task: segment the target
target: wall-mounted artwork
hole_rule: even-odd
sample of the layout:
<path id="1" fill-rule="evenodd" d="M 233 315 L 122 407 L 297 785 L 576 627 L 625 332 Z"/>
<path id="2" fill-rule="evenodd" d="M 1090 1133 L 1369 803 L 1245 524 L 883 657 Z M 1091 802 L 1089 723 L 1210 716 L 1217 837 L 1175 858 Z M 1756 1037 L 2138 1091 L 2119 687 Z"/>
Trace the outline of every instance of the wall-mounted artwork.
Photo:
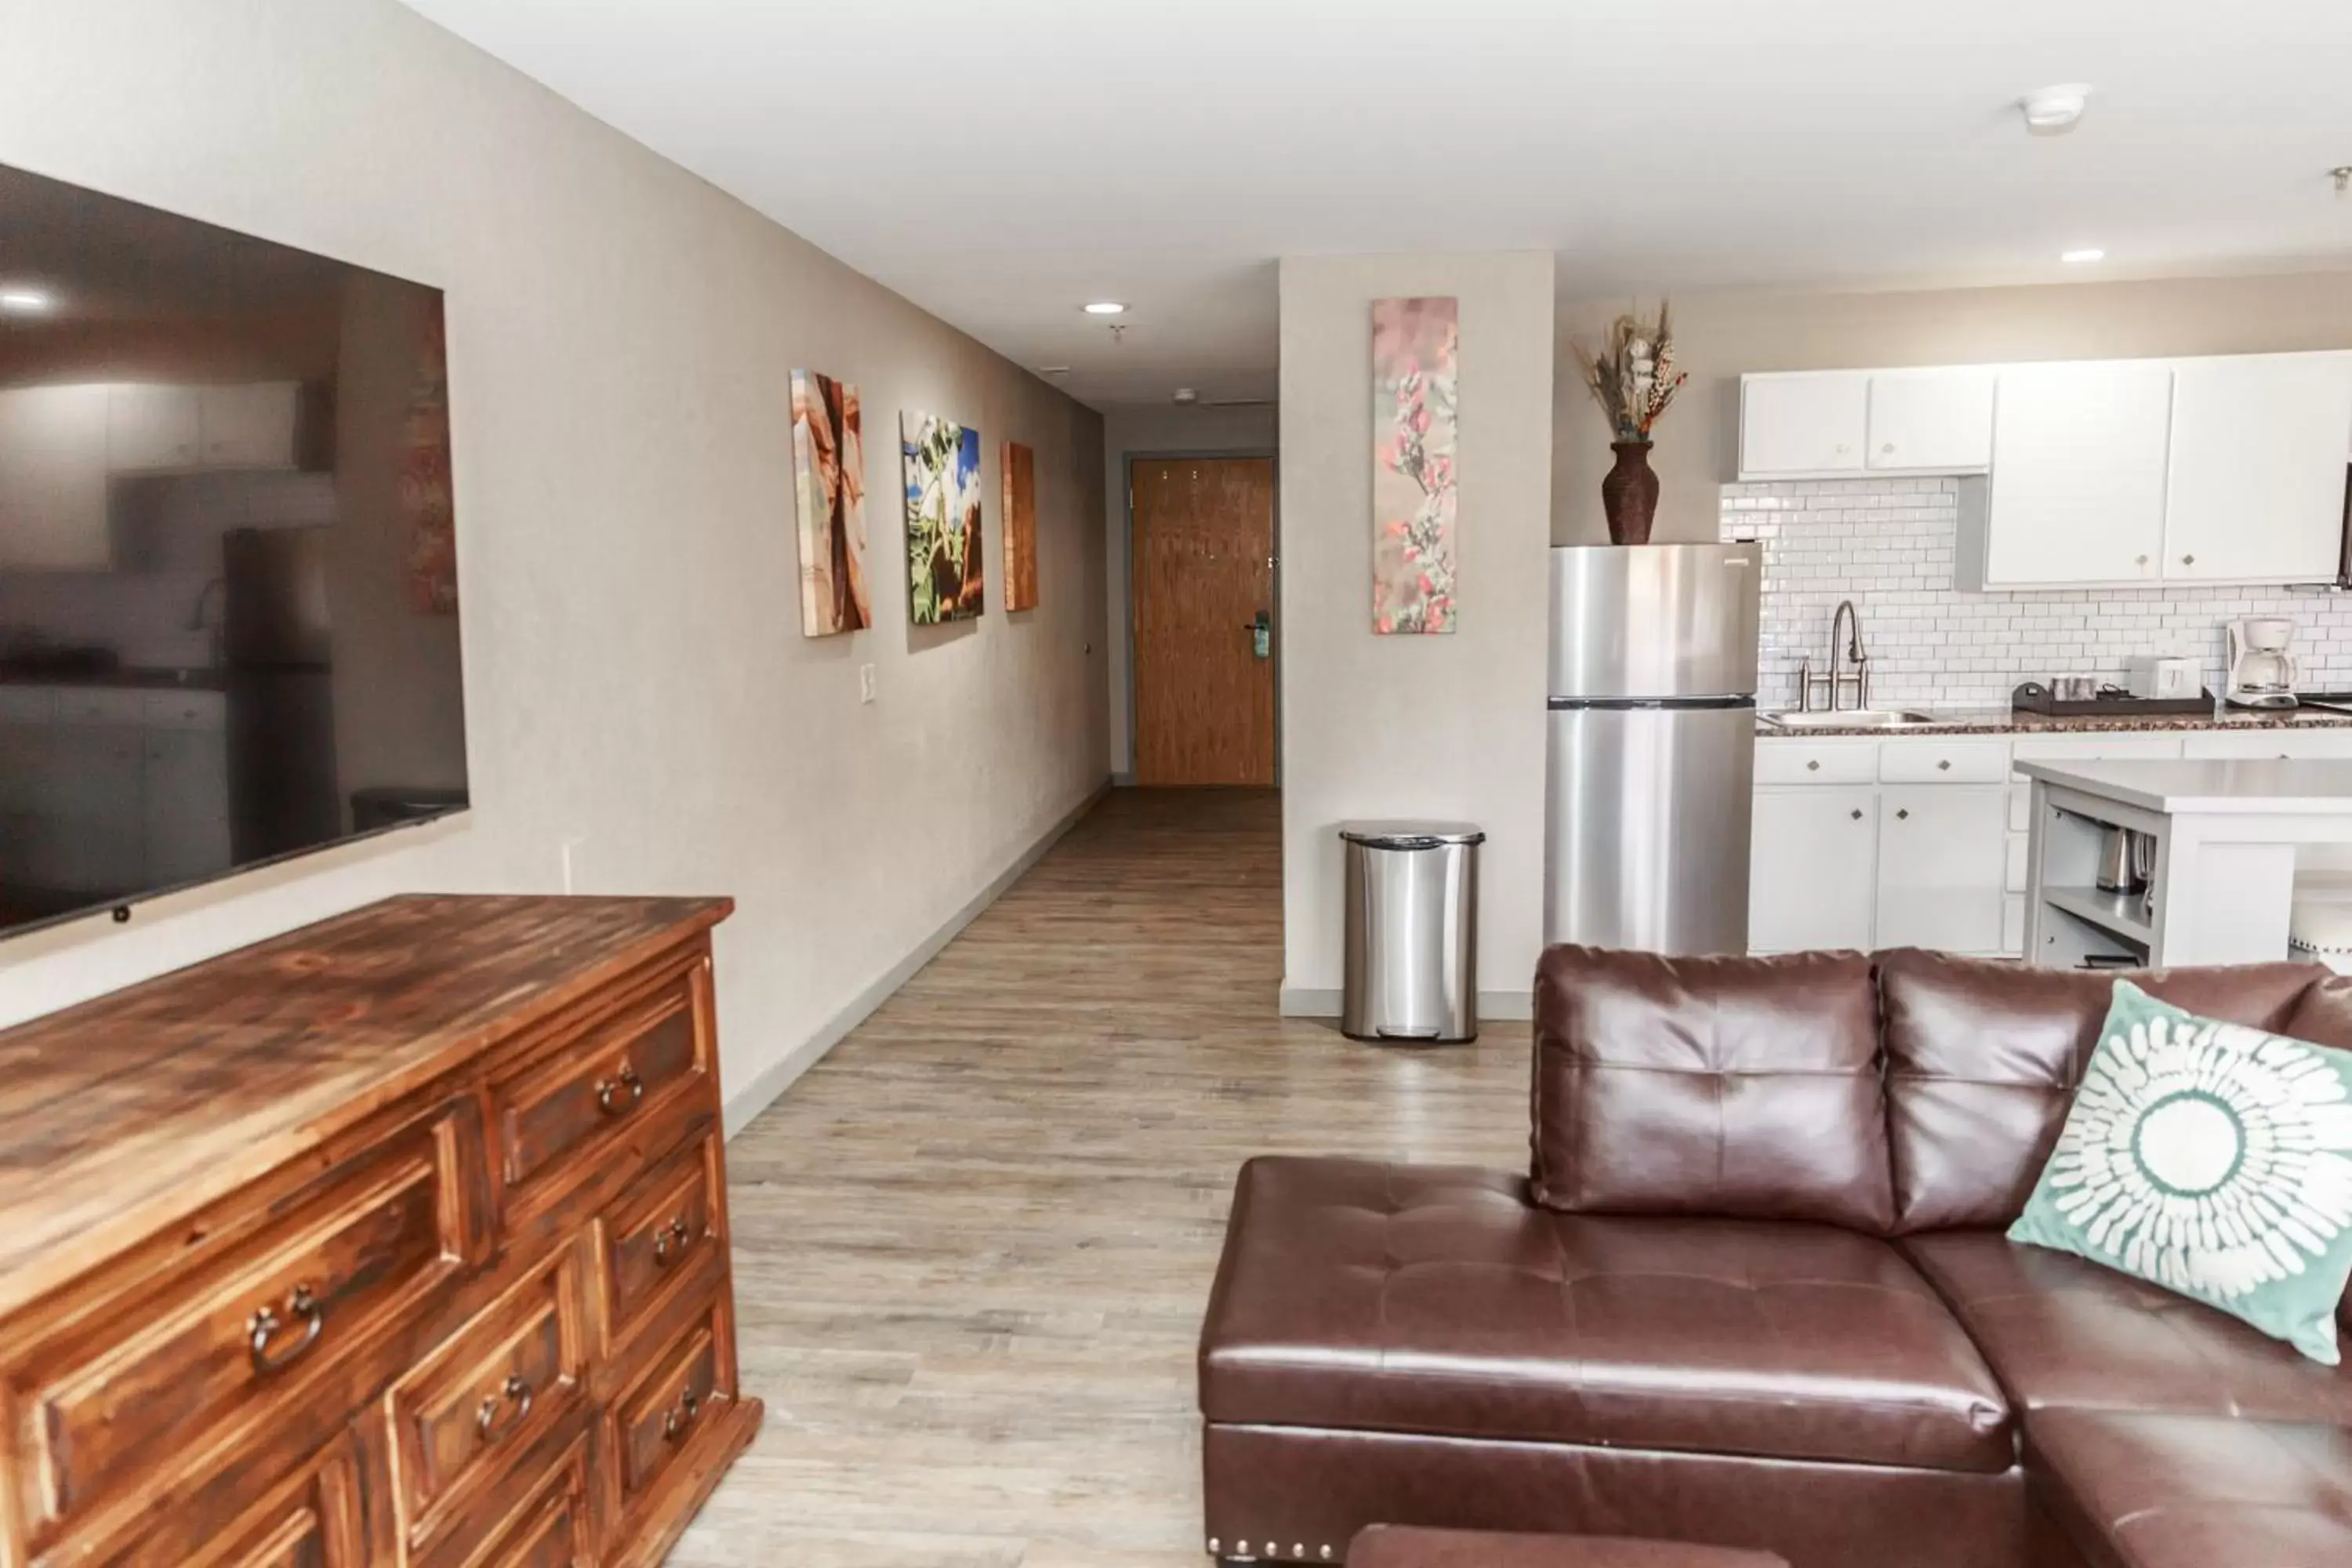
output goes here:
<path id="1" fill-rule="evenodd" d="M 1452 634 L 1456 626 L 1455 581 L 1458 303 L 1453 297 L 1377 300 L 1371 310 L 1374 437 L 1373 631 L 1379 635 Z"/>
<path id="2" fill-rule="evenodd" d="M 424 329 L 405 429 L 399 485 L 400 503 L 409 526 L 409 576 L 412 602 L 422 614 L 455 615 L 458 609 L 445 328 L 442 313 L 436 307 Z"/>
<path id="3" fill-rule="evenodd" d="M 1031 447 L 1016 443 L 1005 443 L 1002 449 L 1003 524 L 1006 569 L 1004 604 L 1008 613 L 1034 609 L 1039 602 L 1035 505 L 1034 455 Z"/>
<path id="4" fill-rule="evenodd" d="M 867 538 L 863 506 L 863 458 L 861 411 L 856 387 L 817 374 L 795 369 L 792 374 L 792 414 L 799 524 L 803 635 L 814 637 L 863 629 L 872 624 L 866 559 Z"/>
<path id="5" fill-rule="evenodd" d="M 976 617 L 984 609 L 980 446 L 979 432 L 947 420 L 906 411 L 901 416 L 911 620 L 918 626 Z"/>

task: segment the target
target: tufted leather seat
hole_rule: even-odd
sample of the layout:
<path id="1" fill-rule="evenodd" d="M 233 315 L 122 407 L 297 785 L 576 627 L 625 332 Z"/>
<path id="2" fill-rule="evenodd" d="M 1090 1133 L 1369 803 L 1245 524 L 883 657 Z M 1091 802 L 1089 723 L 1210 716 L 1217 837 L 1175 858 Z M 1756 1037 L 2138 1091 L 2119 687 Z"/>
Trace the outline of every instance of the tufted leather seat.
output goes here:
<path id="1" fill-rule="evenodd" d="M 1589 1217 L 1530 1206 L 1523 1181 L 1494 1172 L 1272 1157 L 1249 1163 L 1241 1176 L 1226 1261 L 1203 1330 L 1200 1395 L 1209 1420 L 1554 1442 L 2000 1473 L 2014 1461 L 2011 1416 L 1993 1374 L 1928 1287 L 1889 1244 L 1826 1226 L 1795 1222 Z"/>
<path id="2" fill-rule="evenodd" d="M 2025 1433 L 2037 1500 L 2063 1524 L 2095 1568 L 2343 1568 L 2352 1562 L 2352 1433 L 2338 1427 L 2132 1413 L 2050 1410 L 2029 1415 Z"/>
<path id="3" fill-rule="evenodd" d="M 1788 1568 L 1778 1555 L 1715 1547 L 1627 1539 L 1457 1531 L 1374 1526 L 1357 1535 L 1347 1554 L 1349 1568 Z"/>
<path id="4" fill-rule="evenodd" d="M 2000 1232 L 1972 1231 L 1911 1237 L 1899 1245 L 1943 1296 L 2019 1407 L 2066 1406 L 2352 1424 L 2352 1366 L 2322 1366 L 2235 1319 L 2168 1291 L 2070 1255 L 2009 1243 Z"/>

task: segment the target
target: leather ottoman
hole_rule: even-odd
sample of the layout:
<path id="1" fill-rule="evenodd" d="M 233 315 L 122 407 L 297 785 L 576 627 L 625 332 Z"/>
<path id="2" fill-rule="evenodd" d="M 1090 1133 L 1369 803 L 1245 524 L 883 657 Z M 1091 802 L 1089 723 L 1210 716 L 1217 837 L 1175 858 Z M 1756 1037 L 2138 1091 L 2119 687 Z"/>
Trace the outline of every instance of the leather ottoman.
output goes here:
<path id="1" fill-rule="evenodd" d="M 1788 1568 L 1783 1559 L 1770 1553 L 1633 1539 L 1492 1533 L 1372 1526 L 1358 1534 L 1349 1548 L 1346 1568 Z"/>

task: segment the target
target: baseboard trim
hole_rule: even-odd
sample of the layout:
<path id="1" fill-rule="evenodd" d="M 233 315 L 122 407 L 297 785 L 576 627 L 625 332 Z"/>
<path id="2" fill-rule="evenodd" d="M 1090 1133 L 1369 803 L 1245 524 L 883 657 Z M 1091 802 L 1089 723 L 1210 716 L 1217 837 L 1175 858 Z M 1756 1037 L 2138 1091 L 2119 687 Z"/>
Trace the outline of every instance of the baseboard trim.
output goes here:
<path id="1" fill-rule="evenodd" d="M 1341 992 L 1336 988 L 1293 987 L 1286 984 L 1280 989 L 1277 1011 L 1283 1017 L 1337 1018 L 1341 1015 Z M 1528 1021 L 1533 1017 L 1532 990 L 1481 991 L 1476 1000 L 1480 1018 L 1494 1021 Z"/>
<path id="2" fill-rule="evenodd" d="M 977 893 L 890 969 L 857 994 L 809 1037 L 727 1098 L 724 1109 L 725 1135 L 731 1140 L 943 949 L 1022 876 L 1027 872 L 1108 794 L 1111 786 L 1106 781 L 1013 858 Z"/>
<path id="3" fill-rule="evenodd" d="M 1110 782 L 1111 787 L 1134 787 L 1137 782 L 1135 773 L 1132 770 L 1116 772 L 1111 774 Z"/>

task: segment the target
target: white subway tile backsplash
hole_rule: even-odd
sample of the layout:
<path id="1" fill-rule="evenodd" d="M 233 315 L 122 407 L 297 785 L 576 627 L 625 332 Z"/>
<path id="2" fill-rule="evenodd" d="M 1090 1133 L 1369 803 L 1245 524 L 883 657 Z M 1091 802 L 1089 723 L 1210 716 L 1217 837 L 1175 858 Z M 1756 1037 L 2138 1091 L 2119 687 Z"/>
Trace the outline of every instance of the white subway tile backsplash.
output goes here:
<path id="1" fill-rule="evenodd" d="M 2121 683 L 2129 657 L 2144 654 L 2196 658 L 2216 692 L 2223 681 L 2225 623 L 2249 616 L 2284 616 L 2294 620 L 2305 688 L 2352 690 L 2352 597 L 2230 587 L 2141 588 L 2013 594 L 1961 593 L 1953 586 L 1958 547 L 1958 480 L 1903 479 L 1728 485 L 1722 491 L 1721 538 L 1760 544 L 1764 560 L 1759 700 L 1770 707 L 1795 702 L 1800 661 L 1810 655 L 1819 674 L 1826 665 L 1830 621 L 1840 600 L 1852 598 L 1863 613 L 1874 700 L 1883 704 L 2002 706 L 2021 681 L 2078 673 Z"/>

